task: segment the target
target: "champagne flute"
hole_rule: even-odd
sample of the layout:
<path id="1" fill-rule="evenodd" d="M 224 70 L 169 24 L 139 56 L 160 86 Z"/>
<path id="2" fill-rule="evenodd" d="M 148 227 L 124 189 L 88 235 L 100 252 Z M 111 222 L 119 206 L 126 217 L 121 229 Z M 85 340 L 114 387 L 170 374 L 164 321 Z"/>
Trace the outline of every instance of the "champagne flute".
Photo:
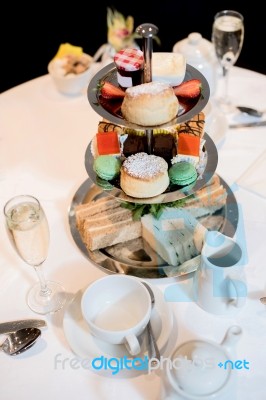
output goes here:
<path id="1" fill-rule="evenodd" d="M 58 283 L 51 281 L 46 281 L 42 272 L 42 263 L 47 259 L 50 238 L 48 222 L 44 211 L 38 199 L 30 195 L 19 195 L 10 199 L 4 206 L 4 212 L 6 220 L 6 225 L 10 240 L 19 256 L 28 264 L 34 267 L 40 281 L 32 287 L 28 293 L 27 298 L 27 304 L 33 311 L 39 314 L 46 314 L 56 312 L 64 306 L 66 299 L 65 289 Z"/>
<path id="2" fill-rule="evenodd" d="M 217 13 L 214 18 L 212 33 L 212 40 L 218 61 L 222 68 L 223 90 L 222 98 L 218 99 L 218 104 L 224 112 L 230 112 L 233 108 L 228 92 L 228 84 L 229 72 L 231 68 L 236 62 L 240 54 L 243 45 L 244 35 L 244 20 L 243 15 L 236 11 L 232 10 L 224 10 Z"/>

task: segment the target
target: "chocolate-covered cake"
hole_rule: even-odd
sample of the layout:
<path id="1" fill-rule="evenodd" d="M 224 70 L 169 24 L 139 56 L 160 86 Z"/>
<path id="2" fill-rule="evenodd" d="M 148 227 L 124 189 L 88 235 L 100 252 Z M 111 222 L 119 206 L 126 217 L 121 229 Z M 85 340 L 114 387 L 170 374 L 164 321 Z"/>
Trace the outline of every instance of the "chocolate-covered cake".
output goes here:
<path id="1" fill-rule="evenodd" d="M 153 136 L 153 153 L 154 155 L 159 156 L 165 159 L 168 163 L 169 164 L 171 163 L 171 159 L 177 154 L 176 151 L 175 139 L 174 138 L 171 134 L 158 134 Z"/>
<path id="2" fill-rule="evenodd" d="M 144 135 L 139 135 L 129 134 L 123 145 L 123 153 L 125 157 L 128 157 L 132 155 L 140 152 L 144 152 L 147 153 L 148 149 L 147 141 L 147 137 Z"/>

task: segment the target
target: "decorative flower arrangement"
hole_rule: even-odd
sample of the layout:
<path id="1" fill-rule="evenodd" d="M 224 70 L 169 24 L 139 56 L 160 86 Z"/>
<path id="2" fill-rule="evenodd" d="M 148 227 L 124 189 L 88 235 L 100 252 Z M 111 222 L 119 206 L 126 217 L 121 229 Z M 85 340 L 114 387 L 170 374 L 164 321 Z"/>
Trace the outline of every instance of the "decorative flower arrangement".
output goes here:
<path id="1" fill-rule="evenodd" d="M 134 18 L 130 15 L 126 17 L 121 13 L 114 8 L 108 7 L 107 10 L 107 43 L 103 44 L 97 51 L 94 56 L 94 60 L 96 61 L 101 58 L 102 61 L 107 63 L 111 61 L 116 53 L 121 50 L 125 48 L 139 48 L 139 46 L 134 39 L 139 39 L 142 37 L 134 31 Z M 156 43 L 160 45 L 160 41 L 158 37 L 154 36 Z"/>
<path id="2" fill-rule="evenodd" d="M 137 48 L 139 47 L 134 40 L 142 37 L 135 32 L 134 31 L 134 18 L 130 15 L 125 18 L 121 13 L 114 9 L 107 7 L 107 25 L 108 31 L 107 36 L 108 42 L 114 49 L 117 52 L 124 48 L 131 47 Z M 154 36 L 154 40 L 160 45 L 160 39 L 156 36 Z"/>
<path id="3" fill-rule="evenodd" d="M 125 18 L 121 13 L 114 9 L 107 7 L 107 29 L 108 27 L 107 37 L 108 43 L 114 48 L 116 52 L 124 48 L 129 47 L 138 47 L 135 42 L 135 38 L 139 37 L 134 31 L 133 33 L 134 27 L 134 18 L 130 15 Z"/>

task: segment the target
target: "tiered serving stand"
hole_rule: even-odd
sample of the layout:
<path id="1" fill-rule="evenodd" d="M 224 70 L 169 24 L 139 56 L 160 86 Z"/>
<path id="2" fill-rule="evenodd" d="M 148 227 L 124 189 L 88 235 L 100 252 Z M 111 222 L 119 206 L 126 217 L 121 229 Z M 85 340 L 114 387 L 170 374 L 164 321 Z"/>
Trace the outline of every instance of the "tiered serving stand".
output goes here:
<path id="1" fill-rule="evenodd" d="M 69 220 L 71 232 L 74 240 L 81 252 L 98 267 L 109 273 L 122 273 L 144 278 L 160 278 L 184 275 L 194 271 L 198 268 L 199 257 L 176 268 L 167 264 L 141 238 L 94 251 L 88 251 L 83 242 L 76 227 L 75 214 L 75 207 L 79 204 L 89 202 L 103 196 L 111 196 L 116 197 L 118 201 L 125 201 L 135 203 L 165 203 L 184 198 L 193 194 L 198 190 L 204 187 L 214 174 L 218 163 L 218 155 L 216 147 L 209 135 L 205 133 L 204 137 L 205 143 L 203 148 L 204 156 L 203 168 L 195 183 L 186 187 L 170 186 L 162 195 L 146 199 L 141 199 L 127 196 L 120 187 L 119 180 L 105 183 L 101 182 L 93 170 L 93 158 L 91 150 L 92 143 L 89 143 L 85 153 L 85 167 L 89 177 L 79 188 L 73 198 L 69 212 Z M 143 127 L 130 123 L 123 118 L 117 106 L 114 111 L 108 104 L 102 102 L 99 93 L 96 89 L 99 81 L 108 81 L 118 86 L 115 63 L 111 63 L 100 70 L 92 79 L 88 88 L 88 99 L 91 106 L 100 116 L 114 124 L 133 129 L 145 131 L 149 143 L 151 143 L 153 132 L 157 128 L 164 129 L 188 121 L 203 110 L 209 100 L 210 92 L 208 83 L 204 76 L 195 68 L 187 64 L 184 81 L 192 79 L 200 79 L 202 86 L 202 95 L 189 105 L 181 106 L 175 119 L 164 125 L 157 127 Z M 238 207 L 233 193 L 225 182 L 220 178 L 221 182 L 227 191 L 227 204 L 217 213 L 224 219 L 220 230 L 229 237 L 234 235 L 238 221 Z M 149 42 L 144 37 L 144 46 L 146 43 L 146 53 L 150 53 Z M 151 65 L 148 58 L 147 64 Z"/>

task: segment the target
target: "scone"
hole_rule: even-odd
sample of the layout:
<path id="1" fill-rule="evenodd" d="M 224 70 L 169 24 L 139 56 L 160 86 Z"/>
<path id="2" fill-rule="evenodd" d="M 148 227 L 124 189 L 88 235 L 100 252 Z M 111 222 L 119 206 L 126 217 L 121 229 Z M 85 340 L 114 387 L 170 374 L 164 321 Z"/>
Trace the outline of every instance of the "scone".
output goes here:
<path id="1" fill-rule="evenodd" d="M 121 110 L 123 117 L 128 121 L 135 124 L 143 126 L 154 126 L 163 124 L 168 122 L 177 116 L 179 105 L 178 100 L 174 93 L 172 87 L 167 84 L 159 82 L 150 82 L 128 88 L 125 92 L 125 96 L 122 103 Z"/>
<path id="2" fill-rule="evenodd" d="M 147 198 L 156 196 L 163 193 L 167 188 L 169 184 L 168 169 L 168 164 L 163 158 L 153 155 L 148 155 L 147 153 L 141 152 L 127 158 L 122 165 L 120 172 L 120 185 L 123 191 L 129 196 L 140 198 Z"/>

